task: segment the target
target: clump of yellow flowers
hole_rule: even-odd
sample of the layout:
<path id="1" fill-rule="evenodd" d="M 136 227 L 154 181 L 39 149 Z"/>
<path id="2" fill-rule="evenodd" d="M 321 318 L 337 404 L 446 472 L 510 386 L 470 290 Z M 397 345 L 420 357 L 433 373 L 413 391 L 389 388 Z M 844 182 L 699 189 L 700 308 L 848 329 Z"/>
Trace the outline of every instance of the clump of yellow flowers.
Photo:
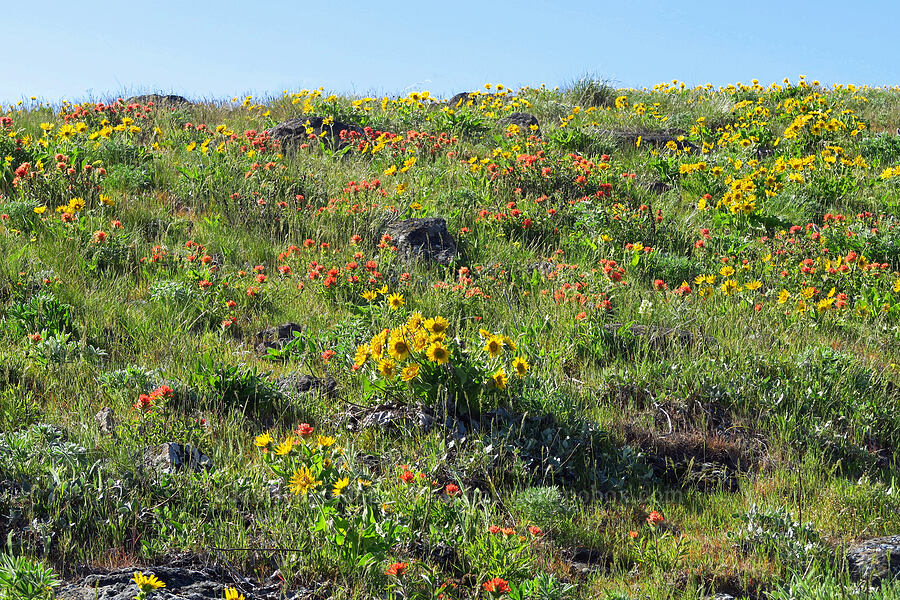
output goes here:
<path id="1" fill-rule="evenodd" d="M 406 321 L 392 328 L 383 329 L 372 337 L 370 341 L 357 347 L 352 368 L 367 377 L 367 382 L 375 391 L 397 386 L 404 387 L 426 400 L 434 400 L 442 392 L 455 396 L 461 393 L 470 399 L 481 392 L 506 390 L 511 377 L 525 377 L 530 365 L 524 356 L 517 354 L 517 344 L 507 336 L 481 329 L 478 341 L 468 343 L 450 335 L 450 322 L 443 316 L 426 317 L 417 312 L 410 315 Z"/>

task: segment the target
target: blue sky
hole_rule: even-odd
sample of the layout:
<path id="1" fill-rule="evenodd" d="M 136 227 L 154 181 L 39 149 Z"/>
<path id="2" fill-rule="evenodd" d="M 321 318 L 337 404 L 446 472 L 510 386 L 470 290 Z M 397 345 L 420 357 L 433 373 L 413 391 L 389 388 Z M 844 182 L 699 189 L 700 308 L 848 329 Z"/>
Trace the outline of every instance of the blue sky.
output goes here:
<path id="1" fill-rule="evenodd" d="M 454 0 L 414 2 L 344 0 L 321 3 L 295 1 L 167 0 L 104 3 L 46 0 L 39 3 L 8 1 L 2 7 L 4 59 L 0 60 L 0 101 L 5 104 L 34 95 L 48 101 L 98 99 L 149 91 L 175 92 L 194 99 L 225 98 L 250 93 L 259 97 L 321 86 L 332 92 L 394 94 L 426 89 L 442 97 L 490 82 L 514 87 L 533 85 L 563 86 L 587 72 L 625 87 L 642 87 L 675 78 L 691 84 L 725 84 L 757 78 L 764 84 L 803 74 L 826 83 L 900 84 L 900 71 L 895 67 L 900 7 L 898 0 L 793 2 L 789 1 L 723 2 L 713 0 L 584 2 Z"/>

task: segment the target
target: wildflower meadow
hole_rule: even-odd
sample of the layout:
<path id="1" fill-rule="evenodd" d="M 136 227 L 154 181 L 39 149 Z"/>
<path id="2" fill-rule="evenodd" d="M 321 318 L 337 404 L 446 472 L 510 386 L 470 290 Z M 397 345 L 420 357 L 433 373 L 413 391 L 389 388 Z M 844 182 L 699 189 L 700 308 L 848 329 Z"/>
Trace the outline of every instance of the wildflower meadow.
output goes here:
<path id="1" fill-rule="evenodd" d="M 486 86 L 448 99 L 421 92 L 386 97 L 338 96 L 319 89 L 200 102 L 163 94 L 53 105 L 34 100 L 0 108 L 0 599 L 86 598 L 77 586 L 100 588 L 122 574 L 116 598 L 463 599 L 897 598 L 900 544 L 900 90 L 807 80 L 693 87 L 674 81 L 643 89 L 622 89 L 588 76 L 561 88 Z M 178 592 L 192 573 L 204 573 L 202 592 Z"/>

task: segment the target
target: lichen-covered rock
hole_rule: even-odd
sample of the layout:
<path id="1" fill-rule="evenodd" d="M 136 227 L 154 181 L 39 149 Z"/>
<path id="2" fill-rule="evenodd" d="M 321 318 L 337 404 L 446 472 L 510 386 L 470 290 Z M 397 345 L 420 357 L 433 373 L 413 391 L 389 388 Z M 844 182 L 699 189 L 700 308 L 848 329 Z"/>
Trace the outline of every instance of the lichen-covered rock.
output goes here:
<path id="1" fill-rule="evenodd" d="M 519 129 L 519 133 L 526 136 L 533 135 L 541 137 L 540 125 L 536 117 L 530 113 L 524 112 L 514 112 L 502 118 L 497 122 L 504 127 L 509 127 L 509 125 L 516 125 Z"/>
<path id="2" fill-rule="evenodd" d="M 391 243 L 396 246 L 400 255 L 408 261 L 415 260 L 423 260 L 427 262 L 434 262 L 444 265 L 449 265 L 457 254 L 457 246 L 456 242 L 447 229 L 446 221 L 442 218 L 413 218 L 389 225 L 386 229 L 386 233 L 391 236 Z"/>
<path id="3" fill-rule="evenodd" d="M 130 98 L 125 102 L 128 104 L 141 104 L 146 105 L 151 102 L 157 105 L 172 107 L 180 107 L 189 106 L 193 103 L 183 96 L 170 94 L 165 95 L 153 93 L 135 96 Z"/>
<path id="4" fill-rule="evenodd" d="M 343 148 L 354 141 L 365 137 L 365 131 L 359 126 L 319 116 L 302 116 L 280 123 L 267 132 L 272 138 L 278 140 L 284 149 L 292 149 L 310 141 L 310 136 L 314 136 L 332 148 Z"/>
<path id="5" fill-rule="evenodd" d="M 332 396 L 336 394 L 337 383 L 333 378 L 329 377 L 323 379 L 307 374 L 292 373 L 287 375 L 280 377 L 273 382 L 273 385 L 278 391 L 287 396 L 294 396 L 312 392 Z"/>
<path id="6" fill-rule="evenodd" d="M 474 99 L 476 92 L 462 92 L 454 95 L 447 103 L 449 108 L 453 109 L 464 108 L 467 104 L 470 99 Z"/>
<path id="7" fill-rule="evenodd" d="M 196 446 L 174 442 L 167 442 L 162 444 L 151 446 L 145 449 L 144 458 L 144 463 L 146 467 L 166 473 L 173 473 L 187 469 L 198 471 L 212 467 L 212 460 L 200 451 Z"/>
<path id="8" fill-rule="evenodd" d="M 600 134 L 611 138 L 621 144 L 625 144 L 630 146 L 635 144 L 640 140 L 641 145 L 659 148 L 666 146 L 671 142 L 677 149 L 694 153 L 700 151 L 697 146 L 685 138 L 683 134 L 679 132 L 651 131 L 604 131 Z"/>
<path id="9" fill-rule="evenodd" d="M 372 427 L 382 429 L 389 429 L 410 430 L 416 428 L 428 431 L 436 424 L 437 420 L 434 410 L 426 406 L 409 405 L 390 402 L 375 406 L 367 407 L 351 406 L 343 416 L 349 430 L 359 430 Z"/>
<path id="10" fill-rule="evenodd" d="M 863 541 L 853 545 L 847 550 L 847 559 L 851 574 L 860 580 L 876 582 L 900 575 L 900 534 Z"/>
<path id="11" fill-rule="evenodd" d="M 109 407 L 104 407 L 94 416 L 97 423 L 99 432 L 103 435 L 115 435 L 115 421 L 112 409 Z"/>
<path id="12" fill-rule="evenodd" d="M 294 333 L 302 333 L 304 329 L 302 325 L 291 322 L 287 322 L 266 329 L 256 333 L 254 337 L 255 343 L 255 349 L 260 356 L 266 355 L 269 349 L 280 349 L 295 338 Z"/>
<path id="13" fill-rule="evenodd" d="M 250 579 L 236 576 L 226 571 L 208 567 L 152 566 L 146 567 L 121 569 L 105 572 L 91 572 L 75 582 L 65 585 L 58 590 L 56 596 L 62 600 L 134 600 L 138 590 L 133 578 L 135 572 L 142 571 L 146 575 L 154 575 L 166 585 L 152 593 L 153 600 L 222 600 L 226 587 L 235 587 L 249 600 L 300 600 L 312 597 L 314 590 L 303 588 L 286 591 L 277 583 L 264 585 Z"/>

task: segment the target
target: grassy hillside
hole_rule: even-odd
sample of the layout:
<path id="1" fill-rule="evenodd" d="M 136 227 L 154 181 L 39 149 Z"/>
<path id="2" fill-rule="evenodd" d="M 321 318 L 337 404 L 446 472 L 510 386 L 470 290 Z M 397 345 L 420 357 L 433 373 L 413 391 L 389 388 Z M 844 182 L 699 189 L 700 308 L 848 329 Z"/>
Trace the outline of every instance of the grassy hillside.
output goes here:
<path id="1" fill-rule="evenodd" d="M 690 88 L 677 83 L 626 91 L 586 78 L 564 89 L 489 86 L 452 107 L 426 93 L 397 98 L 338 97 L 319 90 L 201 105 L 161 98 L 91 104 L 19 105 L 0 115 L 0 532 L 7 553 L 42 562 L 69 579 L 79 564 L 146 567 L 184 550 L 262 580 L 276 572 L 286 591 L 312 585 L 322 598 L 694 598 L 717 592 L 752 598 L 825 597 L 856 593 L 844 549 L 854 542 L 900 532 L 898 486 L 900 320 L 900 94 L 897 90 L 799 83 Z M 166 442 L 189 444 L 206 456 L 169 473 L 147 461 Z M 448 235 L 409 248 L 398 222 L 433 217 L 445 219 Z M 312 117 L 292 141 L 268 131 L 294 117 Z M 870 597 L 894 597 L 897 588 L 886 582 Z M 439 242 L 450 246 L 437 261 L 427 256 Z M 263 330 L 287 323 L 281 337 Z M 525 111 L 538 122 L 508 118 Z"/>

